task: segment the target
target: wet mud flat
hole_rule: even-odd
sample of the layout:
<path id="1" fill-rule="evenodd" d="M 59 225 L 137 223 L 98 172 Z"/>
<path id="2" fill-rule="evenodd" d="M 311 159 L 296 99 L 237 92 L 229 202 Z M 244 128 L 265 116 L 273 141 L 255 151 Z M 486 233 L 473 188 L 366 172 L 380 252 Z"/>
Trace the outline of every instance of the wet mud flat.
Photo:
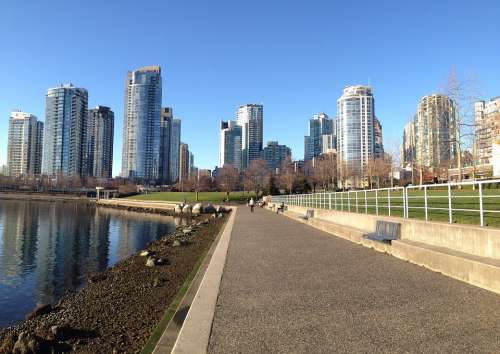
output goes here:
<path id="1" fill-rule="evenodd" d="M 168 234 L 149 244 L 147 248 L 121 261 L 101 273 L 88 275 L 86 285 L 79 291 L 67 294 L 56 304 L 48 304 L 38 308 L 24 321 L 0 331 L 0 353 L 22 352 L 57 353 L 67 352 L 92 353 L 139 353 L 200 257 L 204 255 L 222 228 L 227 217 L 224 213 L 220 218 L 209 215 L 200 215 L 187 220 L 188 225 L 179 226 L 174 233 Z"/>

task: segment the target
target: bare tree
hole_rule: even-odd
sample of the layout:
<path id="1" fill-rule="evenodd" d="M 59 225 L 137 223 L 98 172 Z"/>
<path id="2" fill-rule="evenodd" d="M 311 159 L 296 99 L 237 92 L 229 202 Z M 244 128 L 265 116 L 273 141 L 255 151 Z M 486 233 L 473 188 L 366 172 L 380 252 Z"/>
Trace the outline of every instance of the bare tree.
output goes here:
<path id="1" fill-rule="evenodd" d="M 336 154 L 323 154 L 316 158 L 313 168 L 313 174 L 314 182 L 320 185 L 323 190 L 328 190 L 332 185 L 336 188 L 337 172 Z"/>
<path id="2" fill-rule="evenodd" d="M 216 180 L 219 189 L 226 192 L 226 199 L 229 200 L 229 194 L 237 188 L 240 178 L 238 170 L 232 166 L 227 165 L 219 169 Z"/>
<path id="3" fill-rule="evenodd" d="M 293 162 L 289 156 L 282 162 L 280 170 L 279 179 L 280 185 L 291 195 L 293 188 L 297 175 Z"/>
<path id="4" fill-rule="evenodd" d="M 267 186 L 270 173 L 266 160 L 260 159 L 252 160 L 250 166 L 246 170 L 244 176 L 244 181 L 245 189 L 255 191 L 258 196 L 264 189 Z"/>
<path id="5" fill-rule="evenodd" d="M 463 156 L 462 151 L 468 148 L 475 150 L 476 130 L 474 107 L 474 103 L 478 101 L 481 97 L 475 83 L 475 80 L 471 77 L 462 80 L 458 78 L 455 69 L 452 68 L 445 86 L 445 92 L 454 102 L 456 111 L 455 120 L 452 126 L 453 134 L 450 138 L 450 143 L 454 148 L 455 156 L 451 157 L 450 160 L 455 159 L 458 172 L 458 182 L 462 182 L 462 169 L 463 165 L 462 160 Z"/>

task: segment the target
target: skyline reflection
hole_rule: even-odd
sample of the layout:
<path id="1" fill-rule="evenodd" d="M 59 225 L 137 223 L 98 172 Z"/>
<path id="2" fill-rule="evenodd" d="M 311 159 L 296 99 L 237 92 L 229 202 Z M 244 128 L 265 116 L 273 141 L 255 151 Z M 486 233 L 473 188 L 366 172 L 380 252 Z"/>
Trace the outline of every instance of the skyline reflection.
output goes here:
<path id="1" fill-rule="evenodd" d="M 66 291 L 79 289 L 87 274 L 101 271 L 140 249 L 144 248 L 146 244 L 176 229 L 173 218 L 100 208 L 90 204 L 74 202 L 40 202 L 1 200 L 0 208 L 0 327 L 5 327 L 22 319 L 39 304 L 55 303 Z"/>

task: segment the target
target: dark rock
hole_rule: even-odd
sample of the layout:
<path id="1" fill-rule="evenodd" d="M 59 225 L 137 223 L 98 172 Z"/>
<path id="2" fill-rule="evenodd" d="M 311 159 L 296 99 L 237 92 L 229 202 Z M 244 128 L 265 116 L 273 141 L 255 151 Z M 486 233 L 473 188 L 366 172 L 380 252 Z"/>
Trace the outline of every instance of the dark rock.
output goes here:
<path id="1" fill-rule="evenodd" d="M 106 279 L 106 276 L 103 274 L 94 274 L 96 275 L 92 275 L 88 278 L 88 282 L 91 283 L 96 283 L 98 282 Z"/>
<path id="2" fill-rule="evenodd" d="M 32 312 L 27 316 L 27 319 L 32 319 L 49 313 L 53 311 L 53 308 L 51 304 L 45 304 L 39 306 Z"/>

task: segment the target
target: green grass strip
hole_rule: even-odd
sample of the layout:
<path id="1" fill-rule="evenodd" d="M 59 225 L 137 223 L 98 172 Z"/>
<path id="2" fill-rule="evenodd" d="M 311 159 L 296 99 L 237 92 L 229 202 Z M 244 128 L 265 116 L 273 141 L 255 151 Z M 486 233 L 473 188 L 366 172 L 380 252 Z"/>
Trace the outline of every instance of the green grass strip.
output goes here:
<path id="1" fill-rule="evenodd" d="M 141 354 L 149 354 L 153 352 L 156 346 L 167 326 L 175 314 L 179 306 L 190 287 L 204 260 L 210 249 L 212 244 L 217 239 L 217 235 L 216 238 L 209 244 L 207 248 L 200 257 L 195 264 L 194 267 L 189 274 L 187 278 L 181 287 L 173 301 L 168 307 L 159 323 L 142 349 Z"/>

